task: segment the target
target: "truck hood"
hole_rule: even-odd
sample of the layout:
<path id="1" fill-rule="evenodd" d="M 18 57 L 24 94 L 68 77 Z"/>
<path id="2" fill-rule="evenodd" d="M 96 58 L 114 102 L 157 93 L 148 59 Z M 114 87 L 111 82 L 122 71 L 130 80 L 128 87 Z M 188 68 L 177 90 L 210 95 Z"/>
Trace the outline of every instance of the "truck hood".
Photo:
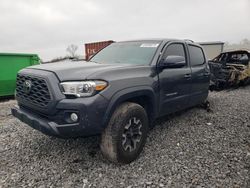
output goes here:
<path id="1" fill-rule="evenodd" d="M 43 70 L 55 73 L 60 80 L 61 81 L 79 80 L 83 80 L 88 79 L 89 76 L 93 74 L 101 73 L 122 67 L 131 67 L 131 65 L 127 64 L 121 64 L 117 65 L 113 64 L 102 64 L 90 62 L 82 61 L 78 62 L 70 62 L 54 63 L 37 65 L 29 67 L 28 69 L 32 69 Z"/>

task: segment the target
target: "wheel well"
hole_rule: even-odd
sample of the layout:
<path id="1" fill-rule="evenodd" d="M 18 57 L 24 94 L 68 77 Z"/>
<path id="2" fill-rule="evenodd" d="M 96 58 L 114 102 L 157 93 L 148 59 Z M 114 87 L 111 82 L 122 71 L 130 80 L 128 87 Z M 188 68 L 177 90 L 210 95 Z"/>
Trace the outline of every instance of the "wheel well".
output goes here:
<path id="1" fill-rule="evenodd" d="M 145 109 L 148 116 L 149 122 L 149 126 L 152 126 L 152 121 L 153 123 L 155 113 L 154 110 L 153 102 L 151 98 L 147 96 L 135 96 L 137 97 L 130 98 L 122 102 L 131 102 L 136 103 L 140 105 Z"/>

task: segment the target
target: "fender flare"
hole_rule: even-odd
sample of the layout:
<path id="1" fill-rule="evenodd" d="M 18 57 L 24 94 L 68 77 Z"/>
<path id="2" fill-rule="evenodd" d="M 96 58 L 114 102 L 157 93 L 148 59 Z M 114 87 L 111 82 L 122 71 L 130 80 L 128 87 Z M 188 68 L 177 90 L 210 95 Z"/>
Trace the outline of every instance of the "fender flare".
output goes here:
<path id="1" fill-rule="evenodd" d="M 153 87 L 145 86 L 134 86 L 136 87 L 132 87 L 124 89 L 123 89 L 115 93 L 112 97 L 108 105 L 104 118 L 103 122 L 103 126 L 104 128 L 107 126 L 108 122 L 116 108 L 117 108 L 117 106 L 129 99 L 131 98 L 143 96 L 149 97 L 150 99 L 151 104 L 153 108 L 152 109 L 152 115 L 153 115 L 152 119 L 155 119 L 157 112 L 158 114 L 157 107 L 157 98 L 155 94 L 155 91 L 151 88 Z"/>

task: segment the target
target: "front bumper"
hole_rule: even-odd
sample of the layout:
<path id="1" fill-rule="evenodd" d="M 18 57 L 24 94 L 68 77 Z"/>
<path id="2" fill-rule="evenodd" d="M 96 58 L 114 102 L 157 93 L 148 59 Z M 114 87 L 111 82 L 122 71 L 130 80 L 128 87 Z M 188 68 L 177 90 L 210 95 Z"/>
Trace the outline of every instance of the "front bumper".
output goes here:
<path id="1" fill-rule="evenodd" d="M 108 101 L 104 97 L 96 95 L 96 96 L 90 98 L 68 99 L 64 99 L 60 101 L 57 105 L 56 109 L 59 115 L 45 116 L 41 115 L 37 112 L 33 110 L 27 109 L 23 107 L 16 106 L 11 109 L 12 115 L 14 116 L 31 127 L 47 135 L 63 138 L 68 138 L 85 136 L 89 136 L 93 135 L 100 134 L 104 128 L 104 115 L 107 107 Z M 63 113 L 68 111 L 77 112 L 79 116 L 79 121 L 76 123 L 68 123 L 63 121 L 64 117 Z"/>
<path id="2" fill-rule="evenodd" d="M 39 116 L 35 114 L 33 114 L 23 109 L 18 108 L 20 107 L 15 106 L 15 107 L 11 109 L 12 115 L 14 116 L 23 122 L 27 124 L 33 128 L 47 135 L 61 137 L 65 137 L 70 136 L 69 133 L 71 134 L 76 130 L 79 125 L 79 123 L 72 124 L 58 125 L 57 123 L 44 119 Z"/>

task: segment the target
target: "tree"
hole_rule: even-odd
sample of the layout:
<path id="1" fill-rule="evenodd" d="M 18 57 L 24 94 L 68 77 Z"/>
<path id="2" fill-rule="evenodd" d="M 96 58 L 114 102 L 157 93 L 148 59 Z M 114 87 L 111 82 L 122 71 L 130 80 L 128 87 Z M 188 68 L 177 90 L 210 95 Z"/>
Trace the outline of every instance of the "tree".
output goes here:
<path id="1" fill-rule="evenodd" d="M 78 48 L 78 46 L 76 45 L 72 44 L 68 46 L 66 50 L 70 55 L 70 56 L 75 58 L 76 56 L 76 52 Z"/>

